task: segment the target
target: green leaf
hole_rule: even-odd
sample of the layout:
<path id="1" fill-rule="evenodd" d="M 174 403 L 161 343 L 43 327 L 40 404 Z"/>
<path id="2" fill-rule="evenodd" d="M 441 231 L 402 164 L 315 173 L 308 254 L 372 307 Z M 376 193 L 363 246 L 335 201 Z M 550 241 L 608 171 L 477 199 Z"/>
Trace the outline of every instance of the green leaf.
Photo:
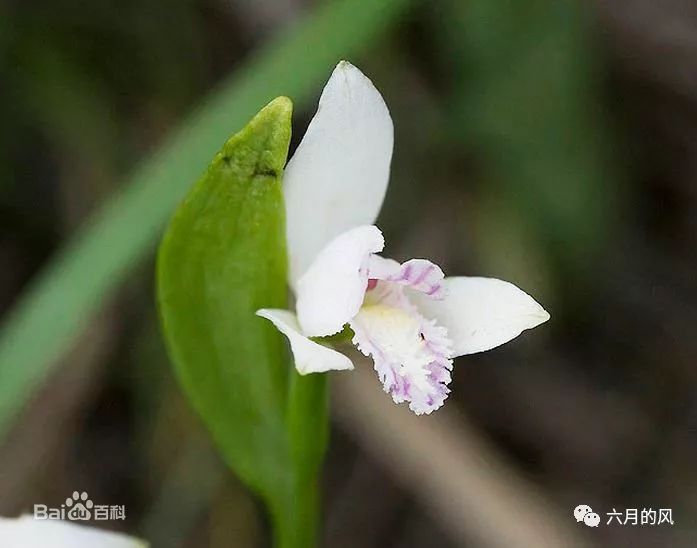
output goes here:
<path id="1" fill-rule="evenodd" d="M 271 102 L 240 132 L 229 140 L 177 210 L 162 241 L 158 257 L 158 295 L 161 317 L 168 348 L 183 389 L 208 426 L 228 462 L 241 478 L 273 506 L 278 498 L 284 499 L 292 474 L 285 424 L 287 375 L 281 338 L 269 323 L 254 314 L 263 307 L 286 308 L 286 274 L 285 223 L 281 179 L 290 140 L 292 103 L 283 96 Z"/>
<path id="2" fill-rule="evenodd" d="M 270 323 L 254 315 L 259 308 L 286 308 L 287 278 L 285 216 L 281 183 L 291 132 L 291 101 L 283 96 L 269 103 L 245 128 L 229 140 L 174 214 L 160 246 L 157 271 L 158 303 L 167 346 L 181 384 L 190 401 L 206 423 L 228 463 L 251 488 L 262 496 L 271 511 L 278 546 L 308 548 L 315 546 L 319 512 L 318 479 L 328 439 L 328 393 L 325 375 L 301 376 L 286 363 L 283 339 Z"/>

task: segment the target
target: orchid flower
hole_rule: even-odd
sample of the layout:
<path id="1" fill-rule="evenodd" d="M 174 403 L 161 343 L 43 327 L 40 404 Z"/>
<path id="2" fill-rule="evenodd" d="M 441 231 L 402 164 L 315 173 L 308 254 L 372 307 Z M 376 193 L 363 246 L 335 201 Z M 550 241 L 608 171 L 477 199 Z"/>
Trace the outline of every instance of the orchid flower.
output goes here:
<path id="1" fill-rule="evenodd" d="M 110 532 L 65 521 L 57 520 L 38 520 L 29 515 L 25 515 L 18 518 L 6 518 L 0 517 L 0 544 L 5 548 L 146 548 L 149 544 L 120 533 Z"/>
<path id="2" fill-rule="evenodd" d="M 407 402 L 415 414 L 428 414 L 442 406 L 448 394 L 454 357 L 491 349 L 548 320 L 550 316 L 533 298 L 509 282 L 481 277 L 446 277 L 437 265 L 425 259 L 412 259 L 401 264 L 378 254 L 385 248 L 382 233 L 374 224 L 387 190 L 393 145 L 393 124 L 384 100 L 370 80 L 349 62 L 339 62 L 323 91 L 317 111 L 284 174 L 290 285 L 296 296 L 296 312 L 262 308 L 256 314 L 269 319 L 289 340 L 299 374 L 354 369 L 350 358 L 325 344 L 321 338 L 339 333 L 348 325 L 353 333 L 352 341 L 363 354 L 371 357 L 380 382 L 396 403 Z"/>

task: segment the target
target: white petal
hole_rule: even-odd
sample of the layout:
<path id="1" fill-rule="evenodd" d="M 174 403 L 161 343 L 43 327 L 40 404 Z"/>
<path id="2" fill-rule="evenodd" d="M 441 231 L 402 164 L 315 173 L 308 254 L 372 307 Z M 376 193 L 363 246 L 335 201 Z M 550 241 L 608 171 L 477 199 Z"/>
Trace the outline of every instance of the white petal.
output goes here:
<path id="1" fill-rule="evenodd" d="M 369 260 L 368 267 L 370 276 L 375 279 L 384 279 L 388 277 L 392 274 L 400 270 L 401 264 L 397 261 L 393 259 L 384 257 L 380 255 L 372 255 Z"/>
<path id="2" fill-rule="evenodd" d="M 321 345 L 304 336 L 301 331 L 300 326 L 295 315 L 288 311 L 273 309 L 260 309 L 256 314 L 267 319 L 273 323 L 279 331 L 288 338 L 294 356 L 296 368 L 300 374 L 317 373 L 333 370 L 350 370 L 354 368 L 350 359 L 344 355 L 327 347 Z"/>
<path id="3" fill-rule="evenodd" d="M 387 189 L 393 146 L 393 124 L 384 100 L 368 78 L 358 69 L 344 60 L 336 66 L 320 98 L 318 109 L 294 155 L 286 167 L 284 178 L 284 188 L 287 216 L 287 228 L 291 286 L 295 287 L 297 281 L 307 269 L 321 249 L 336 236 L 353 227 L 375 223 Z"/>
<path id="4" fill-rule="evenodd" d="M 533 328 L 549 319 L 549 314 L 530 296 L 511 283 L 492 278 L 472 277 L 453 277 L 445 279 L 446 297 L 442 300 L 431 300 L 416 292 L 410 293 L 410 297 L 417 305 L 424 316 L 432 318 L 447 329 L 449 338 L 453 341 L 454 356 L 480 352 L 491 349 L 507 342 L 518 336 L 524 330 Z"/>
<path id="5" fill-rule="evenodd" d="M 32 516 L 26 515 L 21 517 L 9 519 L 0 517 L 0 545 L 4 548 L 146 548 L 149 544 L 125 535 L 65 521 L 55 520 L 36 520 Z"/>
<path id="6" fill-rule="evenodd" d="M 309 336 L 325 336 L 337 333 L 357 314 L 362 304 L 368 283 L 367 263 L 371 254 L 382 250 L 384 246 L 384 239 L 379 229 L 372 225 L 353 228 L 333 239 L 320 253 L 307 271 L 298 282 L 296 306 L 298 317 L 303 333 Z"/>

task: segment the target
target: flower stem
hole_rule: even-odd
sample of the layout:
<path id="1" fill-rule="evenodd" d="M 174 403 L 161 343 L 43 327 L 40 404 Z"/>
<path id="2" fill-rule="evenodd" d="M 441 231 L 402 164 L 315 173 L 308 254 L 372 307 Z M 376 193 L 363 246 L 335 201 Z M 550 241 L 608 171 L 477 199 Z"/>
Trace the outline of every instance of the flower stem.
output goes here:
<path id="1" fill-rule="evenodd" d="M 275 548 L 314 548 L 317 544 L 320 511 L 319 478 L 327 445 L 329 429 L 328 414 L 328 386 L 325 374 L 315 374 L 301 376 L 293 369 L 290 380 L 287 416 L 287 425 L 293 468 L 292 478 L 287 488 L 287 494 L 283 508 L 272 509 L 275 526 Z"/>
<path id="2" fill-rule="evenodd" d="M 319 508 L 320 500 L 317 481 L 302 484 L 295 483 L 292 496 L 288 497 L 285 506 L 273 515 L 274 525 L 274 548 L 313 548 L 317 546 L 317 540 L 319 529 L 320 510 Z"/>

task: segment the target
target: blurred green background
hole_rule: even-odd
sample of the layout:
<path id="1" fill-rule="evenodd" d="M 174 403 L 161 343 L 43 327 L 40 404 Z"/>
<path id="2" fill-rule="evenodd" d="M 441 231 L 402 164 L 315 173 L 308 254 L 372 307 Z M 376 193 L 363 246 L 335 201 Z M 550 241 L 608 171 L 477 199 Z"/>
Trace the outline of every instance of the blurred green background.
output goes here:
<path id="1" fill-rule="evenodd" d="M 148 0 L 134 1 L 7 0 L 0 5 L 0 304 L 4 314 L 0 355 L 0 515 L 16 515 L 39 503 L 59 506 L 73 490 L 87 490 L 96 503 L 127 505 L 127 521 L 105 524 L 149 539 L 155 547 L 268 546 L 269 528 L 259 506 L 224 467 L 176 385 L 160 339 L 154 301 L 154 249 L 168 214 L 223 142 L 272 97 L 285 93 L 296 102 L 293 148 L 302 135 L 330 69 L 341 57 L 353 61 L 373 80 L 391 109 L 396 133 L 391 184 L 380 221 L 394 258 L 430 257 L 449 274 L 489 275 L 512 281 L 535 296 L 552 314 L 550 323 L 498 350 L 456 361 L 452 395 L 442 413 L 415 421 L 390 405 L 377 417 L 364 414 L 373 402 L 357 381 L 336 376 L 335 422 L 324 480 L 324 547 L 511 546 L 578 544 L 605 546 L 694 546 L 697 542 L 697 154 L 697 8 L 689 0 L 594 2 L 511 0 L 336 0 Z M 671 508 L 674 526 L 605 525 L 611 509 Z M 596 530 L 574 522 L 572 509 L 588 503 L 603 519 Z M 380 437 L 381 422 L 391 427 L 389 437 Z"/>

